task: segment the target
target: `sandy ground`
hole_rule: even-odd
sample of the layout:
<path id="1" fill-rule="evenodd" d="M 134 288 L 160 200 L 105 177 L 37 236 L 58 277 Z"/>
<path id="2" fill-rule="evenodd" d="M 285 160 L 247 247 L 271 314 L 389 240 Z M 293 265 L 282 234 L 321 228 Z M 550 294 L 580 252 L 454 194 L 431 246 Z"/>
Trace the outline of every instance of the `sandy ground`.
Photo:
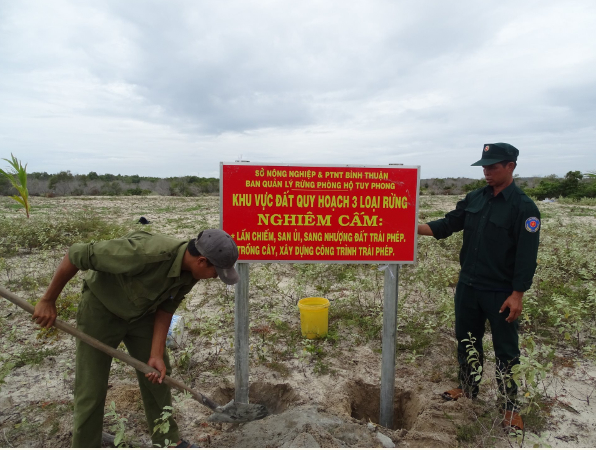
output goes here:
<path id="1" fill-rule="evenodd" d="M 494 447 L 520 446 L 519 442 L 501 430 L 499 412 L 495 410 L 494 390 L 485 389 L 476 401 L 443 402 L 440 397 L 441 392 L 454 387 L 453 372 L 452 338 L 446 337 L 442 346 L 435 346 L 421 358 L 412 361 L 399 354 L 395 373 L 394 420 L 392 428 L 379 427 L 381 354 L 367 345 L 352 345 L 325 360 L 332 370 L 324 375 L 314 373 L 313 366 L 297 358 L 292 361 L 287 374 L 282 374 L 251 362 L 250 402 L 267 406 L 270 415 L 262 420 L 240 425 L 207 423 L 210 411 L 194 400 L 178 398 L 175 402 L 175 415 L 184 438 L 203 447 L 453 447 L 466 444 L 459 440 L 463 429 L 479 423 L 478 418 L 484 417 L 480 431 L 482 445 Z M 0 439 L 3 447 L 69 447 L 71 438 L 74 353 L 74 338 L 61 335 L 46 344 L 56 352 L 37 365 L 28 365 L 10 370 L 0 388 Z M 546 395 L 553 399 L 548 422 L 540 435 L 527 435 L 522 446 L 596 447 L 596 364 L 562 356 L 566 363 L 557 366 L 544 385 Z M 121 363 L 113 362 L 107 404 L 114 400 L 119 411 L 127 415 L 126 435 L 128 444 L 150 447 L 149 431 L 144 419 L 142 405 L 133 370 Z M 157 209 L 155 203 L 149 206 L 141 200 L 118 199 L 74 199 L 60 203 L 57 212 L 63 214 L 84 208 L 119 208 L 136 217 Z M 233 375 L 202 374 L 191 381 L 191 386 L 222 405 L 235 397 Z M 6 304 L 1 311 L 6 324 L 14 328 L 17 342 L 3 345 L 35 346 L 37 330 L 30 324 L 26 313 Z M 164 232 L 184 237 L 189 225 L 199 221 L 204 225 L 217 226 L 218 216 L 212 212 L 217 206 L 217 198 L 208 198 L 209 207 L 198 215 L 195 210 L 164 227 Z M 168 210 L 168 198 L 155 200 L 164 210 L 149 217 L 156 222 L 166 222 L 172 217 Z M 205 362 L 214 350 L 213 344 L 205 342 L 197 352 L 198 358 Z M 442 197 L 432 208 L 448 210 L 453 202 Z M 298 316 L 285 318 L 291 327 L 299 327 Z M 192 300 L 199 302 L 204 288 L 199 286 Z M 105 430 L 111 432 L 112 423 L 106 420 Z M 189 209 L 196 201 L 188 199 Z M 227 365 L 234 365 L 228 354 Z M 40 433 L 39 429 L 56 431 Z M 469 445 L 479 445 L 477 440 Z"/>
<path id="2" fill-rule="evenodd" d="M 549 396 L 555 399 L 555 407 L 552 411 L 552 427 L 545 434 L 545 442 L 552 447 L 580 447 L 585 448 L 596 447 L 596 364 L 583 362 L 570 367 L 562 367 L 556 377 L 550 377 L 547 384 L 547 391 Z"/>
<path id="3" fill-rule="evenodd" d="M 396 387 L 394 399 L 394 423 L 390 430 L 378 425 L 380 397 L 380 355 L 363 346 L 354 349 L 351 360 L 331 361 L 336 373 L 328 375 L 315 375 L 307 370 L 295 370 L 285 379 L 261 366 L 251 369 L 250 402 L 264 404 L 270 413 L 265 419 L 241 425 L 208 423 L 209 410 L 190 398 L 176 403 L 176 415 L 184 438 L 206 447 L 457 447 L 458 427 L 471 424 L 480 415 L 492 414 L 493 426 L 486 430 L 487 446 L 506 447 L 517 444 L 498 425 L 500 419 L 497 411 L 491 412 L 491 393 L 481 394 L 477 401 L 442 402 L 439 394 L 453 385 L 451 381 L 430 382 L 422 376 L 430 364 L 440 364 L 444 358 L 439 353 L 421 365 L 398 364 L 396 371 Z M 528 436 L 523 446 L 582 447 L 596 447 L 595 365 L 583 364 L 579 366 L 565 368 L 549 379 L 546 385 L 550 395 L 555 399 L 551 413 L 552 419 L 541 436 Z M 72 376 L 63 369 L 69 364 L 67 355 L 47 358 L 39 367 L 26 366 L 13 370 L 6 378 L 0 394 L 0 418 L 4 435 L 10 427 L 22 422 L 29 409 L 38 411 L 32 416 L 41 424 L 51 427 L 50 408 L 69 404 L 72 398 Z M 120 410 L 128 413 L 127 433 L 131 443 L 141 446 L 151 446 L 143 416 L 141 398 L 130 368 L 114 363 L 110 381 L 107 403 L 114 400 Z M 222 380 L 213 380 L 202 385 L 194 383 L 193 387 L 222 405 L 234 397 L 233 376 Z M 38 436 L 20 436 L 17 442 L 6 437 L 2 446 L 28 447 L 69 446 L 70 434 L 65 432 L 47 441 L 40 441 Z M 61 429 L 68 430 L 72 420 L 71 412 L 66 408 L 56 417 Z M 68 353 L 73 343 L 66 339 L 62 353 Z"/>

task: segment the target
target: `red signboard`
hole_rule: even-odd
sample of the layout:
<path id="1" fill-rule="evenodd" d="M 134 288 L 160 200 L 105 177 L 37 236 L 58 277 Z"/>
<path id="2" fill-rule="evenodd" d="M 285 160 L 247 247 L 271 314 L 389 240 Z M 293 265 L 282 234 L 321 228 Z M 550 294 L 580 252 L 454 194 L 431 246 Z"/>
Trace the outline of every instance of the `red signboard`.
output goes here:
<path id="1" fill-rule="evenodd" d="M 414 263 L 416 253 L 417 205 L 419 186 L 419 168 L 399 166 L 307 166 L 271 165 L 247 163 L 221 163 L 220 191 L 222 228 L 233 237 L 239 248 L 239 261 L 247 262 L 406 263 Z"/>

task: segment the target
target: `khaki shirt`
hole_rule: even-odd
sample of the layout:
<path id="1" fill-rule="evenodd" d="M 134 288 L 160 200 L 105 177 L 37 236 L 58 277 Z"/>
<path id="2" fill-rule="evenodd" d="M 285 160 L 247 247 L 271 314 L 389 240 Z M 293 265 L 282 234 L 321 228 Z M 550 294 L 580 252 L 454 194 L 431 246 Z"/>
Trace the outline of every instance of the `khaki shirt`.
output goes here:
<path id="1" fill-rule="evenodd" d="M 435 238 L 440 239 L 450 236 L 453 232 L 464 231 L 460 259 L 461 268 L 460 281 L 480 290 L 508 291 L 514 290 L 524 292 L 530 288 L 536 268 L 537 254 L 539 244 L 540 214 L 534 202 L 513 182 L 495 197 L 491 186 L 472 191 L 462 200 L 457 203 L 455 210 L 446 214 L 445 218 L 427 223 L 433 232 Z"/>
<path id="2" fill-rule="evenodd" d="M 90 270 L 84 279 L 91 291 L 109 311 L 126 320 L 135 320 L 146 314 L 153 313 L 157 308 L 173 314 L 186 295 L 197 282 L 190 272 L 180 270 L 188 241 L 142 231 L 136 231 L 118 239 L 86 244 L 75 244 L 70 247 L 68 255 L 71 263 L 81 270 Z"/>

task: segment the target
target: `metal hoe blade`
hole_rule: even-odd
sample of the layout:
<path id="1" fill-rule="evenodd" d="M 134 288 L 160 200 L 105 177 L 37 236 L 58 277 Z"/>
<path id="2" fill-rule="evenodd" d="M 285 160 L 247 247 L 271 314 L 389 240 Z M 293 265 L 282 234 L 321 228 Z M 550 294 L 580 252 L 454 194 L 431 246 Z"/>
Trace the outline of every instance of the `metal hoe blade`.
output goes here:
<path id="1" fill-rule="evenodd" d="M 242 423 L 261 419 L 267 416 L 268 414 L 266 407 L 259 404 L 250 404 L 238 403 L 231 401 L 225 405 L 219 406 L 216 410 L 207 420 L 211 422 Z"/>

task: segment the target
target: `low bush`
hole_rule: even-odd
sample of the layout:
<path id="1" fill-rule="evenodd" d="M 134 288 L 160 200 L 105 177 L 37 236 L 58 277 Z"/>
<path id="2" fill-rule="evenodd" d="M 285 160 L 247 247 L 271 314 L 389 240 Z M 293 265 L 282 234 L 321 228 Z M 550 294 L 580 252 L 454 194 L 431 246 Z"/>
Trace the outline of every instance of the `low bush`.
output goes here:
<path id="1" fill-rule="evenodd" d="M 563 179 L 553 175 L 543 178 L 536 187 L 524 190 L 527 194 L 540 200 L 547 198 L 557 198 L 561 197 L 575 200 L 576 201 L 585 198 L 596 198 L 596 178 L 592 177 L 588 175 L 586 179 L 580 171 L 569 171 Z"/>
<path id="2" fill-rule="evenodd" d="M 69 246 L 76 242 L 86 242 L 94 240 L 101 240 L 110 239 L 121 236 L 128 231 L 125 226 L 108 222 L 94 214 L 85 212 L 72 216 L 61 216 L 52 218 L 32 216 L 29 220 L 22 218 L 0 218 L 0 227 L 3 231 L 0 237 L 0 254 L 7 256 L 13 255 L 23 250 L 30 251 L 34 249 L 45 249 Z"/>

